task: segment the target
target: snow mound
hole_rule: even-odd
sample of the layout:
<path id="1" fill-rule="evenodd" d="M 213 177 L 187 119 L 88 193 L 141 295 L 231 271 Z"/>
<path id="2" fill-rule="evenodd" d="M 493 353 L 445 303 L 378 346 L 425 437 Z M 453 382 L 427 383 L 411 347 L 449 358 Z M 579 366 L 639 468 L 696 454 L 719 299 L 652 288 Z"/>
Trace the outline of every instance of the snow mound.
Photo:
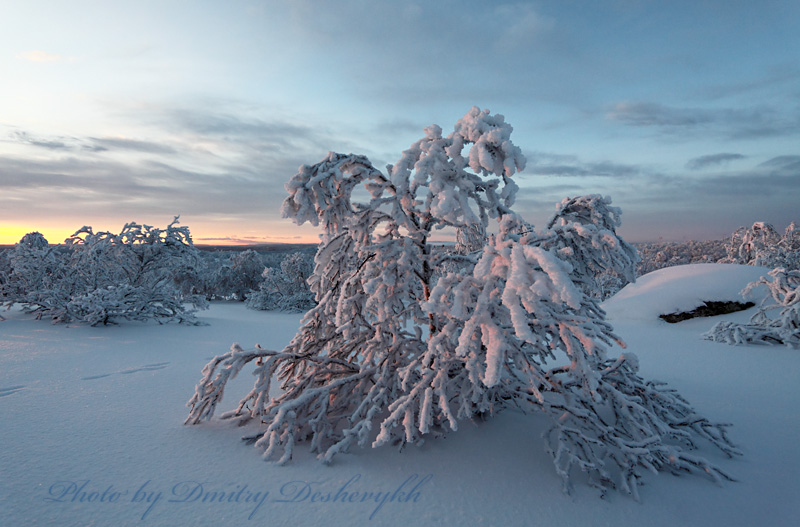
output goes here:
<path id="1" fill-rule="evenodd" d="M 661 269 L 642 276 L 602 304 L 610 320 L 630 319 L 635 320 L 657 320 L 659 315 L 673 313 L 691 311 L 709 301 L 744 301 L 741 291 L 748 284 L 769 273 L 769 268 L 731 264 L 690 264 Z M 762 286 L 753 291 L 746 300 L 756 301 L 761 298 L 763 290 Z"/>

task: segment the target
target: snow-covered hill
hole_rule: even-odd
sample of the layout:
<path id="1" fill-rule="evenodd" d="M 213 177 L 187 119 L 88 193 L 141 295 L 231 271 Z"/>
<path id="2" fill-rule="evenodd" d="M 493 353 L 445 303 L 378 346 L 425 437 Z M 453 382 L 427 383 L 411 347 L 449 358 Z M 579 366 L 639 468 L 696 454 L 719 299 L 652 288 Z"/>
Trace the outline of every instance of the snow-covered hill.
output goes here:
<path id="1" fill-rule="evenodd" d="M 740 291 L 749 283 L 755 281 L 768 273 L 769 269 L 761 267 L 709 263 L 684 265 L 661 269 L 642 276 L 635 282 L 627 286 L 604 304 L 609 320 L 653 320 L 662 314 L 691 311 L 707 301 L 734 301 L 743 302 L 752 298 L 744 299 Z M 764 288 L 754 291 L 756 295 L 765 293 Z"/>
<path id="2" fill-rule="evenodd" d="M 216 419 L 200 426 L 183 426 L 187 402 L 206 362 L 236 342 L 279 348 L 288 342 L 296 330 L 301 316 L 250 311 L 237 304 L 215 304 L 200 317 L 211 325 L 204 327 L 130 324 L 100 328 L 53 326 L 12 310 L 0 324 L 0 520 L 3 525 L 74 526 L 97 525 L 245 525 L 296 526 L 337 525 L 642 526 L 702 525 L 707 526 L 794 525 L 800 515 L 795 481 L 800 465 L 796 439 L 800 434 L 800 353 L 780 347 L 733 347 L 701 340 L 700 335 L 719 319 L 745 321 L 753 311 L 666 325 L 657 314 L 690 308 L 705 300 L 737 299 L 739 290 L 766 270 L 751 267 L 696 265 L 665 269 L 644 277 L 604 304 L 617 331 L 640 359 L 642 376 L 667 381 L 712 420 L 733 422 L 732 436 L 746 455 L 727 461 L 711 447 L 700 451 L 740 481 L 719 487 L 699 477 L 647 476 L 640 504 L 618 493 L 603 498 L 578 480 L 573 496 L 565 495 L 540 437 L 547 424 L 537 416 L 506 412 L 487 421 L 462 425 L 457 433 L 399 452 L 389 447 L 339 456 L 332 466 L 322 466 L 300 445 L 291 464 L 281 467 L 263 462 L 255 449 L 237 440 L 247 431 Z M 228 410 L 250 387 L 253 378 L 244 375 L 228 388 L 223 407 Z"/>

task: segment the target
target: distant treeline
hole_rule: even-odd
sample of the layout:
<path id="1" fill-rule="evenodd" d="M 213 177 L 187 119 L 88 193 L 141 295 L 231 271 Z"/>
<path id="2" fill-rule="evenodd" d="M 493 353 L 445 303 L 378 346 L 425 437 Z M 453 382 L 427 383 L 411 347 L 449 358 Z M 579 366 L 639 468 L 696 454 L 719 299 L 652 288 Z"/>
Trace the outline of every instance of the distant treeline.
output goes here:
<path id="1" fill-rule="evenodd" d="M 26 311 L 55 322 L 85 322 L 93 325 L 114 323 L 120 319 L 170 321 L 198 323 L 194 315 L 198 309 L 206 309 L 209 300 L 230 300 L 246 302 L 249 308 L 304 312 L 315 304 L 305 281 L 313 270 L 314 245 L 271 244 L 259 246 L 257 251 L 249 247 L 198 247 L 193 245 L 188 227 L 178 226 L 177 218 L 164 229 L 132 222 L 125 225 L 120 233 L 96 232 L 90 227 L 83 227 L 61 244 L 51 244 L 38 232 L 27 233 L 16 245 L 0 250 L 0 303 L 6 306 L 19 305 Z"/>
<path id="2" fill-rule="evenodd" d="M 313 270 L 316 245 L 287 243 L 237 246 L 193 245 L 188 228 L 177 226 L 177 219 L 164 230 L 130 222 L 117 234 L 106 232 L 94 233 L 90 227 L 83 227 L 62 244 L 50 244 L 39 232 L 29 233 L 17 244 L 0 248 L 0 302 L 7 306 L 19 303 L 28 311 L 55 321 L 80 321 L 106 324 L 122 319 L 194 322 L 193 313 L 215 300 L 242 301 L 251 309 L 302 312 L 314 306 L 316 302 L 307 282 Z M 800 269 L 800 231 L 793 222 L 781 235 L 768 223 L 760 222 L 734 232 L 728 239 L 705 241 L 634 243 L 639 255 L 636 277 L 662 268 L 693 263 L 734 263 L 792 270 Z M 611 272 L 595 277 L 598 288 L 592 295 L 605 299 L 616 293 L 627 282 Z M 460 249 L 446 244 L 435 248 L 445 252 Z"/>

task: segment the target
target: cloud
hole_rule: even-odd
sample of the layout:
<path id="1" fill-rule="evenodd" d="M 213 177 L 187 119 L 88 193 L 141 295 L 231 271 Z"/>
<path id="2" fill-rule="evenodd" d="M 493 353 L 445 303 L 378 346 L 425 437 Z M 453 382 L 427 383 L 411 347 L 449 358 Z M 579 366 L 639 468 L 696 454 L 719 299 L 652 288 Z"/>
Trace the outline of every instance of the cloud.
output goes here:
<path id="1" fill-rule="evenodd" d="M 31 50 L 20 53 L 17 56 L 18 59 L 34 62 L 44 63 L 51 62 L 55 62 L 60 61 L 62 57 L 60 55 L 52 54 L 39 50 Z"/>
<path id="2" fill-rule="evenodd" d="M 496 21 L 502 32 L 495 43 L 495 47 L 500 50 L 505 51 L 524 49 L 546 37 L 555 26 L 555 22 L 553 18 L 541 14 L 528 4 L 517 4 L 497 5 L 491 18 Z"/>
<path id="3" fill-rule="evenodd" d="M 372 133 L 381 135 L 381 136 L 394 138 L 410 134 L 417 134 L 424 137 L 424 126 L 410 119 L 398 118 L 384 120 L 376 122 L 372 129 Z"/>
<path id="4" fill-rule="evenodd" d="M 620 102 L 612 107 L 606 114 L 607 119 L 636 127 L 650 127 L 659 129 L 662 133 L 687 137 L 693 133 L 712 134 L 734 139 L 753 139 L 770 137 L 800 135 L 800 107 L 786 108 L 778 108 L 767 106 L 744 108 L 721 108 L 673 107 L 651 102 Z"/>
<path id="5" fill-rule="evenodd" d="M 142 140 L 114 137 L 88 137 L 82 138 L 78 137 L 60 136 L 43 137 L 24 130 L 16 130 L 10 134 L 11 141 L 18 144 L 28 145 L 53 151 L 80 153 L 127 152 L 134 152 L 144 154 L 170 155 L 179 153 L 176 149 L 165 144 Z"/>
<path id="6" fill-rule="evenodd" d="M 5 214 L 26 217 L 42 215 L 56 217 L 67 212 L 71 215 L 77 209 L 87 214 L 148 214 L 152 213 L 181 214 L 186 212 L 201 213 L 234 213 L 245 217 L 249 214 L 263 214 L 263 207 L 278 207 L 282 198 L 262 181 L 242 176 L 236 172 L 210 171 L 206 173 L 182 169 L 166 163 L 151 161 L 127 162 L 105 159 L 88 159 L 72 156 L 53 159 L 30 159 L 1 156 L 0 161 L 0 175 L 3 181 L 3 208 Z"/>
<path id="7" fill-rule="evenodd" d="M 635 197 L 638 202 L 651 205 L 656 201 L 682 207 L 700 209 L 718 206 L 720 201 L 739 202 L 742 206 L 755 199 L 772 200 L 777 208 L 795 212 L 797 208 L 789 204 L 794 200 L 800 200 L 800 185 L 796 185 L 800 177 L 800 155 L 783 155 L 772 158 L 765 162 L 735 170 L 728 170 L 700 174 L 678 173 L 667 175 L 651 174 L 639 180 L 629 188 L 630 196 Z M 731 208 L 728 213 L 734 217 L 739 211 Z"/>
<path id="8" fill-rule="evenodd" d="M 662 235 L 666 239 L 717 239 L 727 236 L 740 225 L 749 225 L 756 221 L 769 221 L 777 226 L 800 220 L 796 204 L 800 201 L 800 155 L 792 154 L 776 156 L 760 163 L 752 162 L 747 167 L 740 154 L 715 154 L 695 159 L 706 159 L 703 172 L 690 171 L 662 172 L 644 165 L 613 163 L 609 165 L 622 167 L 620 177 L 592 178 L 590 168 L 597 163 L 588 162 L 576 156 L 526 151 L 529 162 L 525 172 L 565 176 L 558 179 L 551 177 L 525 179 L 525 188 L 519 193 L 516 209 L 527 219 L 540 226 L 552 209 L 552 203 L 563 197 L 594 193 L 609 195 L 624 212 L 622 234 L 630 241 L 652 240 Z M 737 161 L 736 170 L 729 169 L 712 171 L 726 160 Z"/>
<path id="9" fill-rule="evenodd" d="M 33 136 L 27 132 L 23 131 L 16 131 L 11 133 L 11 137 L 13 142 L 54 150 L 68 150 L 72 148 L 60 138 L 58 139 L 46 139 Z"/>
<path id="10" fill-rule="evenodd" d="M 255 245 L 268 244 L 272 245 L 286 243 L 299 242 L 303 240 L 303 236 L 298 235 L 284 236 L 279 236 L 272 235 L 268 236 L 234 236 L 212 237 L 194 237 L 194 243 L 204 245 Z M 275 240 L 283 240 L 278 242 Z M 308 244 L 312 246 L 316 244 Z"/>
<path id="11" fill-rule="evenodd" d="M 280 221 L 280 208 L 285 195 L 283 186 L 302 164 L 318 162 L 329 150 L 370 154 L 347 140 L 353 131 L 333 122 L 316 126 L 305 125 L 302 119 L 289 120 L 249 108 L 249 115 L 234 103 L 177 108 L 151 104 L 137 112 L 123 107 L 117 108 L 117 118 L 133 137 L 120 137 L 100 134 L 83 136 L 47 135 L 16 127 L 5 140 L 19 147 L 0 154 L 0 180 L 4 189 L 0 196 L 0 214 L 4 218 L 30 218 L 31 222 L 57 221 L 61 218 L 86 217 L 75 223 L 97 222 L 99 217 L 141 220 L 155 216 L 170 218 L 178 213 L 195 224 L 211 225 L 211 232 L 224 232 L 224 225 L 231 225 L 229 232 L 238 232 L 236 239 L 244 240 L 242 225 L 259 225 L 255 233 L 286 229 L 288 221 Z M 376 134 L 364 133 L 363 140 L 370 141 Z"/>
<path id="12" fill-rule="evenodd" d="M 130 151 L 158 154 L 173 154 L 177 152 L 173 147 L 163 144 L 147 141 L 124 138 L 104 137 L 95 137 L 81 138 L 65 136 L 54 136 L 47 138 L 39 136 L 25 130 L 17 130 L 10 134 L 12 142 L 53 150 L 78 152 L 82 151 L 87 152 Z"/>
<path id="13" fill-rule="evenodd" d="M 578 84 L 571 74 L 583 71 L 583 64 L 576 66 L 564 58 L 564 53 L 575 53 L 564 31 L 556 31 L 556 20 L 529 2 L 460 2 L 449 0 L 409 4 L 402 2 L 366 2 L 359 0 L 346 0 L 325 3 L 308 0 L 296 0 L 286 5 L 291 6 L 282 29 L 297 44 L 297 52 L 315 57 L 310 68 L 293 82 L 319 83 L 324 78 L 334 90 L 345 84 L 352 95 L 360 99 L 367 97 L 394 105 L 402 103 L 414 109 L 457 102 L 466 109 L 476 103 L 520 101 L 529 102 L 540 90 L 562 99 L 565 91 L 573 92 Z M 559 87 L 537 79 L 546 77 Z M 369 24 L 357 22 L 369 19 Z"/>
<path id="14" fill-rule="evenodd" d="M 168 154 L 173 154 L 177 152 L 173 147 L 166 145 L 148 141 L 123 138 L 114 138 L 110 137 L 96 138 L 93 137 L 88 139 L 94 144 L 82 146 L 84 149 L 93 151 L 126 150 L 145 153 Z"/>
<path id="15" fill-rule="evenodd" d="M 796 203 L 800 202 L 800 155 L 784 155 L 775 157 L 763 163 L 733 171 L 703 174 L 676 174 L 669 177 L 651 177 L 632 185 L 624 201 L 632 217 L 663 217 L 664 229 L 674 229 L 681 225 L 691 226 L 692 222 L 707 222 L 706 226 L 697 224 L 692 227 L 695 232 L 717 229 L 717 236 L 728 234 L 741 225 L 751 224 L 756 221 L 767 221 L 777 225 L 798 220 Z"/>
<path id="16" fill-rule="evenodd" d="M 526 152 L 527 163 L 526 168 L 521 175 L 540 175 L 558 177 L 592 177 L 615 178 L 628 178 L 642 174 L 646 171 L 639 166 L 608 161 L 582 161 L 577 156 L 556 154 L 540 152 Z"/>
<path id="17" fill-rule="evenodd" d="M 254 138 L 268 138 L 285 141 L 292 137 L 306 137 L 311 134 L 311 128 L 280 121 L 267 121 L 255 118 L 248 119 L 231 114 L 209 112 L 196 109 L 179 109 L 168 113 L 167 117 L 174 120 L 175 124 L 182 128 L 199 134 L 211 136 L 237 138 L 249 137 Z"/>
<path id="18" fill-rule="evenodd" d="M 298 162 L 291 167 L 240 165 L 230 163 L 224 166 L 207 166 L 200 170 L 188 168 L 152 158 L 89 156 L 79 151 L 55 156 L 20 157 L 0 154 L 0 179 L 2 186 L 0 197 L 0 221 L 26 222 L 34 230 L 48 224 L 74 228 L 86 225 L 113 230 L 126 221 L 160 224 L 180 214 L 182 223 L 190 226 L 195 234 L 202 231 L 208 236 L 230 236 L 226 243 L 255 243 L 266 239 L 293 242 L 316 239 L 316 229 L 292 226 L 291 222 L 280 218 L 281 204 L 286 195 L 281 186 L 296 170 Z"/>
<path id="19" fill-rule="evenodd" d="M 672 108 L 661 104 L 645 102 L 622 102 L 615 105 L 607 114 L 608 119 L 619 121 L 632 126 L 684 127 L 710 123 L 714 121 L 714 117 L 710 112 L 696 108 Z"/>
<path id="20" fill-rule="evenodd" d="M 791 86 L 796 85 L 800 77 L 800 68 L 797 64 L 791 63 L 785 63 L 774 66 L 764 75 L 758 78 L 742 82 L 730 83 L 722 85 L 715 85 L 702 89 L 702 95 L 710 99 L 718 99 L 745 94 L 751 94 L 755 92 L 767 92 L 787 85 Z"/>
<path id="21" fill-rule="evenodd" d="M 717 154 L 706 155 L 694 158 L 690 160 L 686 163 L 686 168 L 693 170 L 699 170 L 718 165 L 725 165 L 733 161 L 745 159 L 745 155 L 733 153 L 721 153 Z"/>
<path id="22" fill-rule="evenodd" d="M 148 116 L 145 124 L 161 132 L 165 131 L 175 136 L 177 140 L 195 142 L 194 148 L 208 148 L 215 151 L 250 157 L 254 156 L 261 160 L 279 158 L 303 159 L 305 163 L 314 162 L 331 150 L 348 151 L 356 148 L 347 139 L 348 134 L 343 130 L 332 131 L 338 125 L 331 123 L 313 126 L 302 124 L 300 119 L 295 120 L 277 117 L 244 117 L 239 114 L 244 110 L 237 108 L 232 111 L 211 111 L 198 107 L 177 109 L 163 108 Z"/>
<path id="23" fill-rule="evenodd" d="M 779 174 L 800 177 L 800 155 L 784 155 L 769 159 L 758 166 L 770 169 L 772 174 Z"/>

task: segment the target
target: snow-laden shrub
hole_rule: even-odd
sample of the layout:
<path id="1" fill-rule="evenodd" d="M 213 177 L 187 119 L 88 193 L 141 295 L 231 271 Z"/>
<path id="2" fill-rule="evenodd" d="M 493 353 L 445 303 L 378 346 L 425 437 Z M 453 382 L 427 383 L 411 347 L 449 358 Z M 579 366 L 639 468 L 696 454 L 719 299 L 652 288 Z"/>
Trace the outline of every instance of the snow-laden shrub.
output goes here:
<path id="1" fill-rule="evenodd" d="M 666 242 L 640 243 L 634 244 L 638 252 L 640 259 L 636 267 L 636 276 L 638 277 L 663 268 L 696 263 L 723 263 L 727 256 L 727 251 L 726 247 L 729 242 L 725 240 L 719 240 L 697 241 L 691 240 L 684 242 Z"/>
<path id="2" fill-rule="evenodd" d="M 231 282 L 226 276 L 230 269 L 233 254 L 226 251 L 204 251 L 200 250 L 194 266 L 183 272 L 175 273 L 175 281 L 183 295 L 200 295 L 208 301 L 215 300 L 227 300 L 233 298 L 233 294 L 229 286 Z"/>
<path id="3" fill-rule="evenodd" d="M 6 293 L 12 269 L 9 257 L 10 251 L 6 249 L 0 249 L 0 306 L 6 297 Z M 6 319 L 0 314 L 0 322 Z"/>
<path id="4" fill-rule="evenodd" d="M 194 287 L 208 299 L 233 300 L 246 301 L 252 291 L 257 289 L 267 262 L 267 258 L 252 249 L 241 251 L 206 253 L 201 259 L 197 282 Z"/>
<path id="5" fill-rule="evenodd" d="M 779 249 L 773 261 L 769 262 L 768 267 L 776 268 L 781 267 L 790 270 L 800 270 L 800 229 L 793 221 L 786 229 L 778 244 Z"/>
<path id="6" fill-rule="evenodd" d="M 235 346 L 209 363 L 191 401 L 187 424 L 211 418 L 228 382 L 250 362 L 255 362 L 256 384 L 232 411 L 222 415 L 241 423 L 254 419 L 263 423 L 263 430 L 247 439 L 280 463 L 290 460 L 296 442 L 307 441 L 323 462 L 355 446 L 421 444 L 425 438 L 457 430 L 461 422 L 513 407 L 546 414 L 552 423 L 544 441 L 567 488 L 573 471 L 587 472 L 592 483 L 604 489 L 618 488 L 635 496 L 642 470 L 703 473 L 716 480 L 727 478 L 720 470 L 690 452 L 698 438 L 706 439 L 731 456 L 739 453 L 727 438 L 725 425 L 711 422 L 699 415 L 685 399 L 662 384 L 640 378 L 635 354 L 608 355 L 612 344 L 621 343 L 593 295 L 595 271 L 612 271 L 631 279 L 634 253 L 617 235 L 618 213 L 606 198 L 590 196 L 565 200 L 548 228 L 538 232 L 511 210 L 517 189 L 512 177 L 526 162 L 510 138 L 512 129 L 502 116 L 473 108 L 446 138 L 438 126 L 431 126 L 384 175 L 366 157 L 331 153 L 316 165 L 304 166 L 286 185 L 289 195 L 282 211 L 300 225 L 306 221 L 324 228 L 310 284 L 319 305 L 307 312 L 297 335 L 283 351 Z M 477 255 L 432 250 L 430 236 L 440 228 L 488 227 L 493 219 L 496 230 Z M 352 191 L 362 183 L 369 193 L 369 201 L 354 201 Z M 269 388 L 276 377 L 282 390 L 273 397 Z M 462 264 L 456 272 L 445 270 L 453 260 Z"/>
<path id="7" fill-rule="evenodd" d="M 726 245 L 727 256 L 722 263 L 734 263 L 775 268 L 784 268 L 790 270 L 800 269 L 800 233 L 794 221 L 787 227 L 783 235 L 779 234 L 771 224 L 763 222 L 756 222 L 749 229 L 741 227 L 734 232 Z"/>
<path id="8" fill-rule="evenodd" d="M 69 270 L 67 249 L 60 245 L 50 245 L 43 235 L 37 232 L 25 234 L 9 253 L 10 270 L 6 282 L 3 286 L 3 300 L 6 307 L 19 302 L 31 312 L 47 311 L 52 312 L 63 311 L 70 298 L 69 291 L 65 284 L 73 282 L 75 278 Z"/>
<path id="9" fill-rule="evenodd" d="M 546 227 L 551 234 L 540 242 L 541 246 L 547 249 L 557 251 L 562 259 L 569 261 L 572 266 L 571 278 L 588 295 L 603 300 L 629 283 L 635 281 L 638 256 L 635 248 L 616 235 L 616 230 L 621 224 L 621 209 L 611 206 L 611 199 L 597 194 L 572 198 L 567 198 L 557 205 L 555 214 Z M 611 284 L 620 286 L 616 291 L 610 288 Z"/>
<path id="10" fill-rule="evenodd" d="M 196 324 L 195 311 L 186 309 L 174 284 L 165 283 L 156 289 L 140 285 L 136 286 L 124 283 L 118 286 L 109 286 L 90 291 L 85 294 L 71 298 L 66 310 L 73 318 L 93 325 L 106 324 L 123 319 L 137 321 L 155 320 L 160 321 L 172 320 L 183 323 Z"/>
<path id="11" fill-rule="evenodd" d="M 800 270 L 787 271 L 783 268 L 776 268 L 769 272 L 768 276 L 751 283 L 742 291 L 742 295 L 749 295 L 754 288 L 764 284 L 768 291 L 759 308 L 747 324 L 724 322 L 717 323 L 704 337 L 709 340 L 731 344 L 769 344 L 784 345 L 795 348 L 800 348 Z M 771 318 L 770 313 L 778 310 L 777 316 Z"/>
<path id="12" fill-rule="evenodd" d="M 251 291 L 246 301 L 246 306 L 251 309 L 262 310 L 273 310 L 289 312 L 304 312 L 315 305 L 314 294 L 310 291 L 307 281 L 313 270 L 313 262 L 310 257 L 300 252 L 295 252 L 286 255 L 278 268 L 270 267 L 265 268 L 262 274 L 263 279 L 257 291 Z"/>
<path id="13" fill-rule="evenodd" d="M 216 285 L 222 292 L 222 296 L 242 301 L 246 300 L 251 291 L 257 289 L 265 266 L 262 257 L 253 249 L 234 253 L 230 257 L 229 265 L 222 267 L 219 271 Z"/>
<path id="14" fill-rule="evenodd" d="M 37 318 L 47 317 L 56 322 L 82 321 L 93 324 L 114 322 L 118 319 L 172 321 L 195 323 L 195 309 L 208 307 L 205 299 L 199 296 L 182 294 L 175 282 L 176 276 L 191 272 L 197 261 L 197 251 L 194 247 L 187 227 L 178 227 L 176 218 L 165 230 L 129 222 L 119 234 L 104 232 L 95 233 L 91 227 L 84 227 L 75 232 L 63 245 L 50 246 L 39 233 L 28 234 L 12 249 L 11 260 L 12 270 L 5 299 L 7 304 L 20 303 L 27 312 L 36 314 Z"/>

